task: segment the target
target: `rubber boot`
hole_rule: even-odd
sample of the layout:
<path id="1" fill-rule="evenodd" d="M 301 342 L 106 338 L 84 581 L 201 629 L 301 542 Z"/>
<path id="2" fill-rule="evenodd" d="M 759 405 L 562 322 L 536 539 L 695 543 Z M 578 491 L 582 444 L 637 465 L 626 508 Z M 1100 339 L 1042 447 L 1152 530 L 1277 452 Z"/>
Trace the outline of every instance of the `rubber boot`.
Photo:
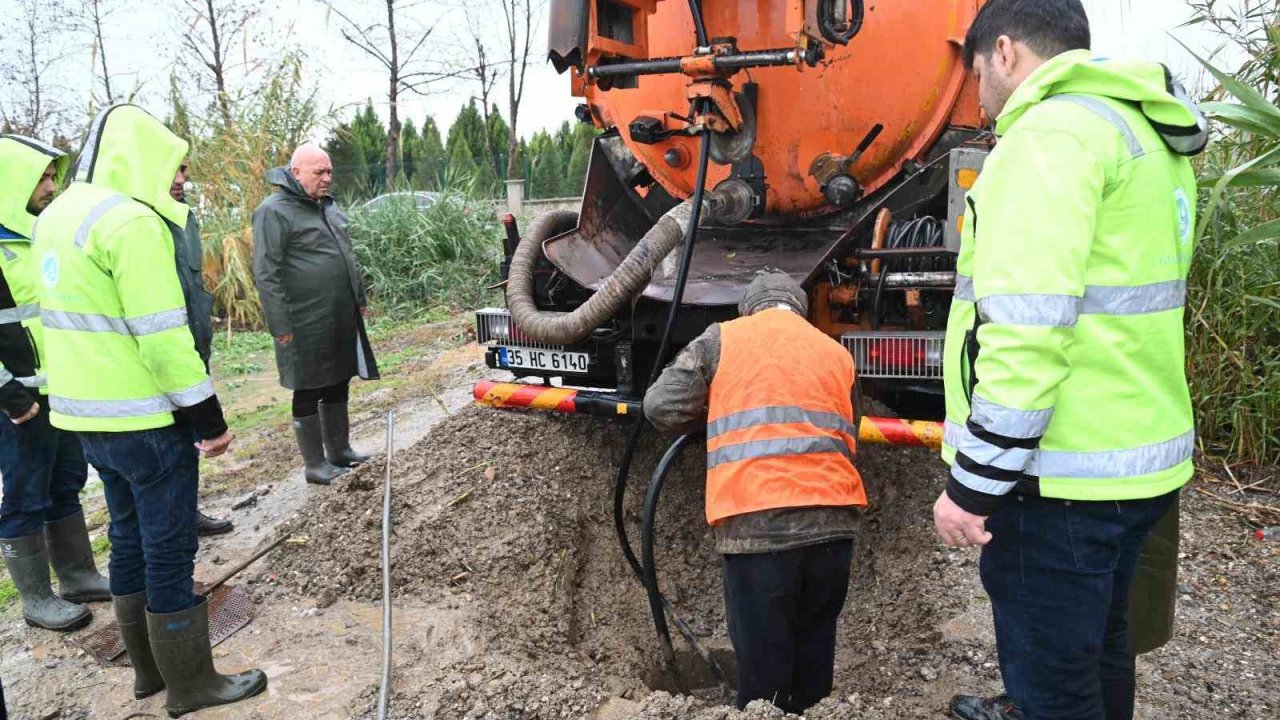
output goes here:
<path id="1" fill-rule="evenodd" d="M 210 536 L 223 534 L 231 532 L 233 528 L 233 523 L 227 519 L 216 519 L 209 516 L 200 511 L 197 511 L 197 532 L 198 536 Z"/>
<path id="2" fill-rule="evenodd" d="M 305 463 L 305 479 L 308 484 L 328 485 L 336 477 L 348 471 L 331 464 L 326 460 L 322 438 L 319 414 L 306 417 L 293 419 L 293 426 L 300 451 Z"/>
<path id="3" fill-rule="evenodd" d="M 186 610 L 167 614 L 146 613 L 147 630 L 155 662 L 167 688 L 166 709 L 171 719 L 205 708 L 229 704 L 257 695 L 266 689 L 268 683 L 266 674 L 257 669 L 224 676 L 214 669 L 208 633 L 208 613 L 206 599 L 198 596 L 196 605 Z"/>
<path id="4" fill-rule="evenodd" d="M 61 519 L 45 524 L 44 531 L 50 561 L 58 579 L 58 595 L 64 599 L 73 602 L 103 602 L 112 600 L 108 580 L 97 571 L 83 510 Z"/>
<path id="5" fill-rule="evenodd" d="M 149 641 L 145 608 L 147 594 L 143 591 L 129 595 L 112 597 L 116 620 L 121 632 L 126 650 L 134 670 L 134 697 L 140 700 L 154 695 L 165 687 L 164 680 L 156 664 Z"/>
<path id="6" fill-rule="evenodd" d="M 950 709 L 951 716 L 960 720 L 1023 720 L 1023 714 L 1007 695 L 1001 695 L 991 698 L 963 695 L 957 695 L 952 698 Z"/>
<path id="7" fill-rule="evenodd" d="M 351 447 L 349 439 L 349 425 L 348 402 L 337 403 L 321 402 L 318 407 L 323 432 L 326 460 L 337 467 L 354 467 L 369 460 L 371 455 L 357 452 Z"/>
<path id="8" fill-rule="evenodd" d="M 92 612 L 87 608 L 67 601 L 54 594 L 51 587 L 48 557 L 43 533 L 35 533 L 21 538 L 0 539 L 0 551 L 3 555 L 8 572 L 15 585 L 21 599 L 24 620 L 30 626 L 65 632 L 81 629 L 92 622 Z"/>

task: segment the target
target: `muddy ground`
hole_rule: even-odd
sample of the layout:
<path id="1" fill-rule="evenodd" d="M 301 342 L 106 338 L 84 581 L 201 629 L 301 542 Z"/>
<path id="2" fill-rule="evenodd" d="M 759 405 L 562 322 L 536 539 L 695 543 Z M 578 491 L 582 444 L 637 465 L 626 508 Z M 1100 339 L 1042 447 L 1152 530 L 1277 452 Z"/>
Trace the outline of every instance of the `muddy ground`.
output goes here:
<path id="1" fill-rule="evenodd" d="M 626 438 L 621 426 L 587 419 L 467 408 L 467 384 L 479 373 L 472 354 L 448 372 L 436 373 L 439 402 L 407 387 L 398 425 L 399 450 L 393 470 L 394 718 L 658 720 L 782 717 L 770 707 L 729 710 L 708 671 L 675 639 L 693 695 L 674 693 L 675 683 L 663 673 L 644 595 L 626 566 L 615 538 L 611 509 L 612 475 Z M 243 531 L 202 545 L 197 576 L 211 578 L 281 532 L 295 538 L 236 579 L 258 601 L 258 619 L 214 651 L 220 667 L 229 670 L 256 664 L 268 671 L 272 684 L 267 694 L 236 706 L 197 713 L 194 718 L 373 718 L 375 714 L 381 640 L 379 542 L 383 462 L 381 457 L 326 489 L 304 487 L 298 475 L 246 481 L 259 496 L 239 515 Z M 929 510 L 945 475 L 929 452 L 867 447 L 859 459 L 873 504 L 864 518 L 840 632 L 835 693 L 807 715 L 815 720 L 942 717 L 947 699 L 957 691 L 991 692 L 999 688 L 987 603 L 976 578 L 976 550 L 944 550 L 931 538 Z M 1280 715 L 1280 544 L 1252 540 L 1242 521 L 1192 488 L 1185 495 L 1178 637 L 1165 648 L 1139 659 L 1139 718 L 1270 718 Z M 130 671 L 101 668 L 58 635 L 19 627 L 10 613 L 0 634 L 0 668 L 15 718 L 107 718 L 163 716 L 160 698 L 137 703 L 129 695 Z M 730 667 L 718 565 L 702 515 L 700 448 L 691 447 L 679 461 L 662 499 L 657 558 L 663 590 L 715 657 Z M 637 461 L 626 508 L 632 542 L 638 542 L 643 485 L 667 441 L 649 434 Z M 360 440 L 367 449 L 382 444 L 377 419 L 365 416 Z M 216 512 L 245 497 L 245 486 L 208 501 Z M 1276 489 L 1280 480 L 1265 475 L 1256 490 Z M 286 452 L 275 444 L 263 456 Z"/>

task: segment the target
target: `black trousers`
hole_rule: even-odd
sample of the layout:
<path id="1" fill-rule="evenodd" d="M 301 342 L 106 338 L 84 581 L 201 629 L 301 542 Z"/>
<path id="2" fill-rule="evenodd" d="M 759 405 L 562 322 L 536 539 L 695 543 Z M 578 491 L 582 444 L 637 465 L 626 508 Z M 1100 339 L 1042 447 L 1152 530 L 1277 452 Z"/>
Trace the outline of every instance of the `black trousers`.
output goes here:
<path id="1" fill-rule="evenodd" d="M 349 393 L 349 382 L 344 382 L 339 384 L 320 388 L 300 390 L 294 390 L 292 401 L 292 414 L 294 418 L 302 418 L 317 415 L 319 402 L 332 403 L 344 403 L 348 401 Z"/>
<path id="2" fill-rule="evenodd" d="M 776 553 L 724 555 L 723 569 L 724 587 L 729 631 L 737 661 L 737 705 L 740 710 L 753 700 L 766 699 L 787 712 L 801 714 L 829 694 L 832 688 L 837 620 L 846 598 L 852 554 L 852 540 L 842 540 Z"/>

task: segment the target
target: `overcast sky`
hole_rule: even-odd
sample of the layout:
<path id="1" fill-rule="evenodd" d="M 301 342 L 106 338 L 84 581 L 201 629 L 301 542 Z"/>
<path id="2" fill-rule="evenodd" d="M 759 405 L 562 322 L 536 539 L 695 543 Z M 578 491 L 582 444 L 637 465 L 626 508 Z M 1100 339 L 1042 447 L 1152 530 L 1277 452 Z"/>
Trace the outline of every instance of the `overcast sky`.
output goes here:
<path id="1" fill-rule="evenodd" d="M 371 98 L 385 116 L 385 76 L 367 57 L 341 39 L 339 22 L 319 0 L 264 0 L 265 14 L 258 26 L 258 34 L 245 51 L 249 57 L 270 55 L 290 43 L 303 47 L 309 56 L 308 79 L 316 84 L 322 105 L 343 108 L 343 118 L 351 116 L 349 107 Z M 167 110 L 167 79 L 181 48 L 178 39 L 185 26 L 180 0 L 167 0 L 128 7 L 127 0 L 105 0 L 109 4 L 127 8 L 108 20 L 106 43 L 117 87 L 141 87 L 139 102 L 162 114 Z M 1084 0 L 1093 27 L 1095 51 L 1100 55 L 1142 57 L 1164 61 L 1192 82 L 1201 75 L 1196 64 L 1170 37 L 1170 32 L 1198 49 L 1211 50 L 1218 42 L 1199 29 L 1178 29 L 1191 15 L 1185 0 Z M 546 4 L 540 9 L 520 126 L 522 136 L 570 119 L 577 100 L 570 96 L 567 77 L 557 75 L 545 61 Z M 398 23 L 410 32 L 434 26 L 429 48 L 436 57 L 459 57 L 469 37 L 463 0 L 422 0 Z M 402 98 L 401 115 L 419 121 L 431 114 L 445 128 L 476 91 L 474 82 L 452 81 L 439 85 L 431 95 Z M 63 61 L 68 71 L 58 77 L 58 90 L 71 107 L 87 107 L 87 86 L 92 58 L 85 49 Z M 0 0 L 0 17 L 6 18 L 0 37 L 0 48 L 12 41 L 14 0 Z M 480 11 L 481 23 L 495 44 L 501 40 L 501 16 Z M 375 12 L 381 0 L 347 0 L 338 6 L 353 12 Z M 495 99 L 505 114 L 505 85 L 500 85 Z M 15 89 L 3 86 L 0 99 L 8 99 Z M 913 2 L 918 0 L 879 0 L 883 2 Z M 83 0 L 64 0 L 75 5 Z"/>

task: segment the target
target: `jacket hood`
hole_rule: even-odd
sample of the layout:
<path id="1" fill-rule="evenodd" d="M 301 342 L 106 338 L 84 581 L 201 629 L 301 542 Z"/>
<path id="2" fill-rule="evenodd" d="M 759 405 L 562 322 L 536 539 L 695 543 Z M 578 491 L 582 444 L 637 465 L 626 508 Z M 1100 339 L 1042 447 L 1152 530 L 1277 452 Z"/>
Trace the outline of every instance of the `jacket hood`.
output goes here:
<path id="1" fill-rule="evenodd" d="M 310 197 L 294 175 L 290 171 L 288 167 L 283 166 L 270 169 L 266 174 L 266 179 L 270 184 L 279 188 L 287 193 L 304 199 L 311 200 Z"/>
<path id="2" fill-rule="evenodd" d="M 1094 95 L 1124 102 L 1140 110 L 1173 152 L 1188 156 L 1199 154 L 1208 143 L 1208 121 L 1165 65 L 1153 62 L 1114 60 L 1092 57 L 1088 50 L 1077 50 L 1057 55 L 1035 70 L 1012 95 L 996 122 L 996 135 L 1004 135 L 1033 106 L 1051 96 L 1066 94 Z"/>
<path id="3" fill-rule="evenodd" d="M 173 133 L 160 121 L 138 106 L 127 104 L 118 104 L 105 109 L 95 118 L 77 165 L 75 180 L 111 189 L 146 204 L 167 220 L 179 227 L 185 227 L 190 210 L 187 205 L 171 198 L 170 190 L 174 177 L 188 152 L 188 143 Z"/>
<path id="4" fill-rule="evenodd" d="M 70 160 L 65 153 L 40 141 L 16 135 L 0 135 L 0 177 L 4 178 L 4 187 L 0 194 L 0 225 L 17 234 L 29 239 L 37 216 L 27 212 L 27 205 L 36 186 L 51 162 L 56 163 L 56 183 L 61 186 L 69 170 Z"/>

